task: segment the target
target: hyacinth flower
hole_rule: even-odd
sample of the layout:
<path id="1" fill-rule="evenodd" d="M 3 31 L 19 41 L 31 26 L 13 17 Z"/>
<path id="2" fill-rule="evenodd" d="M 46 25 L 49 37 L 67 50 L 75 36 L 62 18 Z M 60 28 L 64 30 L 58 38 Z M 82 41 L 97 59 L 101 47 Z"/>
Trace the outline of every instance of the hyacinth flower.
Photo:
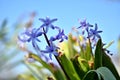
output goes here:
<path id="1" fill-rule="evenodd" d="M 51 24 L 58 19 L 55 19 L 57 18 L 50 20 L 47 16 L 46 19 L 39 18 L 41 19 L 38 19 L 44 23 L 39 27 L 42 28 L 43 28 L 44 33 L 43 33 L 45 38 L 48 45 L 46 48 L 46 50 L 41 50 L 41 52 L 48 53 L 49 53 L 50 60 L 51 58 L 52 60 L 52 55 L 53 53 L 55 57 L 62 69 L 65 74 L 67 73 L 65 72 L 63 67 L 58 59 L 58 54 L 55 52 L 60 48 L 53 46 L 53 41 L 58 40 L 59 39 L 60 41 L 60 37 L 61 39 L 62 37 L 61 42 L 63 41 L 63 37 L 61 36 L 65 35 L 63 30 L 62 32 L 61 29 L 58 27 Z M 56 30 L 57 29 L 59 33 L 58 34 L 59 37 L 51 37 L 49 40 L 46 33 L 48 32 L 49 28 L 49 27 L 53 29 L 54 30 Z M 51 45 L 51 43 L 52 43 L 52 44 Z"/>
<path id="2" fill-rule="evenodd" d="M 60 40 L 59 41 L 59 42 L 63 42 L 65 38 L 67 41 L 68 37 L 64 34 L 64 30 L 59 30 L 59 33 L 55 36 L 53 38 L 53 35 L 50 39 L 50 41 Z"/>
<path id="3" fill-rule="evenodd" d="M 65 38 L 67 41 L 68 37 L 64 34 L 64 30 L 61 30 L 57 36 L 56 37 L 57 40 L 61 40 L 58 42 L 63 42 Z"/>
<path id="4" fill-rule="evenodd" d="M 31 29 L 32 28 L 27 28 L 29 29 L 25 29 L 27 30 L 20 35 L 18 37 L 19 40 L 24 43 L 26 42 L 30 42 L 31 40 L 33 47 L 35 47 L 35 41 L 41 42 L 40 41 L 38 38 L 40 36 L 44 33 L 35 28 Z"/>
<path id="5" fill-rule="evenodd" d="M 58 40 L 60 40 L 61 43 L 64 39 L 64 38 L 67 39 L 67 36 L 65 36 L 64 31 L 65 30 L 62 30 L 58 27 L 53 25 L 52 23 L 55 21 L 57 21 L 56 17 L 55 19 L 51 19 L 48 17 L 45 18 L 47 19 L 40 18 L 38 19 L 44 23 L 40 26 L 40 30 L 41 29 L 43 28 L 43 32 L 45 33 L 43 33 L 45 38 L 48 45 L 47 47 L 46 45 L 46 50 L 43 51 L 42 49 L 41 52 L 45 53 L 49 53 L 49 56 L 51 60 L 52 58 L 51 54 L 52 56 L 51 52 L 52 53 L 56 56 L 58 56 L 56 52 L 58 48 L 59 47 L 55 47 L 55 44 L 53 47 L 53 41 Z M 49 31 L 49 27 L 55 30 L 58 30 L 58 33 L 55 37 L 51 36 L 49 40 L 46 33 Z"/>
<path id="6" fill-rule="evenodd" d="M 101 31 L 102 30 L 98 31 L 98 27 L 96 23 L 95 25 L 95 29 L 90 29 L 88 38 L 92 38 L 92 40 L 95 40 L 97 37 L 98 39 L 101 38 L 99 34 L 99 33 L 103 32 Z"/>
<path id="7" fill-rule="evenodd" d="M 88 33 L 89 27 L 93 27 L 94 26 L 86 22 L 86 20 L 82 20 L 84 21 L 80 21 L 80 27 L 79 25 L 78 29 L 81 28 L 82 28 L 82 34 L 83 36 L 86 30 Z"/>
<path id="8" fill-rule="evenodd" d="M 59 42 L 63 42 L 65 40 L 63 39 L 68 39 L 68 37 L 64 34 L 64 30 L 62 30 L 58 27 L 55 26 L 55 30 L 56 29 L 60 32 L 55 36 L 54 37 L 52 36 L 51 35 L 50 40 L 48 40 L 48 38 L 46 34 L 47 33 L 43 33 L 45 34 L 45 38 L 48 44 L 48 46 L 46 46 L 46 50 L 43 51 L 42 49 L 41 52 L 48 53 L 49 53 L 49 56 L 51 60 L 52 58 L 52 54 L 55 54 L 53 55 L 58 56 L 57 50 L 60 49 L 53 44 L 54 41 L 59 40 Z"/>
<path id="9" fill-rule="evenodd" d="M 49 41 L 56 41 L 56 39 L 57 41 L 56 36 L 51 36 Z M 60 27 L 55 26 L 55 29 L 59 31 L 57 32 L 59 32 L 61 31 Z M 58 33 L 58 34 L 59 34 L 59 33 Z"/>
<path id="10" fill-rule="evenodd" d="M 39 30 L 41 29 L 32 28 L 34 29 L 30 28 L 27 28 L 25 32 L 21 33 L 22 34 L 18 36 L 18 38 L 22 45 L 22 43 L 24 43 L 28 42 L 32 42 L 32 45 L 38 54 L 38 56 L 42 58 L 44 61 L 48 61 L 48 58 L 43 54 L 41 54 L 43 53 L 39 51 L 41 51 L 39 47 L 36 42 L 36 41 L 40 42 L 41 41 L 37 38 L 40 36 L 42 36 L 43 32 L 41 31 Z M 31 58 L 30 58 L 30 60 L 35 60 Z M 28 60 L 29 62 L 29 57 Z"/>
<path id="11" fill-rule="evenodd" d="M 58 56 L 58 52 L 56 51 L 60 48 L 55 46 L 56 45 L 51 44 L 50 46 L 46 46 L 46 50 L 41 50 L 42 53 L 49 53 L 49 57 L 52 61 L 52 54 L 56 56 Z"/>
<path id="12" fill-rule="evenodd" d="M 44 23 L 40 26 L 40 28 L 44 28 L 45 29 L 45 33 L 47 33 L 49 28 L 49 27 L 53 29 L 56 27 L 52 24 L 52 23 L 58 20 L 55 18 L 56 19 L 51 19 L 48 17 L 45 18 L 47 19 L 39 18 L 39 20 Z"/>

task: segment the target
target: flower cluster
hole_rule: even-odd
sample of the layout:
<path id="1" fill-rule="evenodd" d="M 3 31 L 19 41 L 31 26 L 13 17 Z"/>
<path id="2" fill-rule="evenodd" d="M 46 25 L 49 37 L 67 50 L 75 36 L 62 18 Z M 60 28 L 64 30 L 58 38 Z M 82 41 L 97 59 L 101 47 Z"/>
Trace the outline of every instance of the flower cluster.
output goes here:
<path id="1" fill-rule="evenodd" d="M 89 32 L 89 27 L 93 27 L 94 26 L 86 22 L 86 20 L 82 20 L 84 21 L 80 21 L 80 27 L 79 25 L 78 29 L 81 28 L 82 28 L 82 35 L 84 35 L 85 31 Z"/>
<path id="2" fill-rule="evenodd" d="M 19 40 L 24 43 L 29 42 L 31 41 L 34 48 L 39 54 L 39 55 L 45 53 L 49 53 L 49 56 L 51 60 L 52 58 L 52 54 L 55 54 L 53 55 L 58 56 L 58 52 L 57 51 L 59 48 L 56 46 L 55 46 L 53 42 L 57 40 L 60 42 L 63 42 L 65 38 L 67 41 L 68 37 L 65 35 L 64 30 L 57 26 L 53 25 L 54 22 L 58 20 L 55 18 L 56 19 L 51 19 L 48 17 L 44 18 L 46 19 L 40 18 L 38 19 L 43 23 L 40 27 L 36 29 L 37 28 L 26 28 L 25 32 L 21 33 L 18 37 Z M 87 38 L 95 41 L 97 39 L 95 38 L 100 38 L 100 37 L 99 33 L 103 32 L 101 31 L 96 30 L 98 29 L 97 24 L 95 24 L 95 29 L 89 29 L 94 26 L 86 22 L 86 20 L 82 20 L 84 21 L 80 21 L 80 25 L 77 29 L 81 28 L 82 30 L 82 35 L 86 34 L 85 33 L 86 31 L 88 35 Z M 47 45 L 45 50 L 41 50 L 37 44 L 36 41 L 38 42 L 42 42 L 37 38 L 43 35 L 44 36 L 48 45 Z M 50 28 L 53 30 L 57 30 L 58 32 L 58 34 L 50 37 L 50 39 L 48 39 L 47 34 Z"/>
<path id="3" fill-rule="evenodd" d="M 103 31 L 99 30 L 98 31 L 98 27 L 96 23 L 95 26 L 90 24 L 85 21 L 87 20 L 82 20 L 84 21 L 80 21 L 80 25 L 77 29 L 81 28 L 82 30 L 82 35 L 84 35 L 86 31 L 87 35 L 87 37 L 91 42 L 95 42 L 94 45 L 96 44 L 97 40 L 101 38 L 99 34 L 100 33 Z M 95 27 L 95 29 L 91 29 L 94 27 Z"/>
<path id="4" fill-rule="evenodd" d="M 49 53 L 49 56 L 51 60 L 52 58 L 52 54 L 56 55 L 54 56 L 58 56 L 57 48 L 58 50 L 59 48 L 54 45 L 53 41 L 59 40 L 57 41 L 62 42 L 65 40 L 63 39 L 68 39 L 68 37 L 64 34 L 64 30 L 57 26 L 55 26 L 54 27 L 53 22 L 57 21 L 56 17 L 55 19 L 51 19 L 48 17 L 46 17 L 46 19 L 41 18 L 39 19 L 42 23 L 43 21 L 43 23 L 40 27 L 36 29 L 37 28 L 26 28 L 25 32 L 21 33 L 18 37 L 19 40 L 24 43 L 29 42 L 31 41 L 34 48 L 38 53 L 39 51 L 39 54 L 48 53 Z M 37 38 L 43 35 L 44 36 L 48 45 L 46 46 L 46 50 L 41 50 L 37 44 L 36 41 L 38 42 L 42 42 Z M 54 29 L 52 30 L 57 30 L 58 32 L 58 34 L 54 36 L 51 36 L 50 39 L 48 39 L 47 34 L 49 30 L 49 28 Z"/>

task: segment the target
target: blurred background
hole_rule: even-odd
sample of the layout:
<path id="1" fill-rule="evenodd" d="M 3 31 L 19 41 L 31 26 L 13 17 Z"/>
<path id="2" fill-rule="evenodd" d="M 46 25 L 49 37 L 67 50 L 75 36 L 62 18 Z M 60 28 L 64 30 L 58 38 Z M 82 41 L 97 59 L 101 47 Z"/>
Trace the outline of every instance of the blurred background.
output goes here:
<path id="1" fill-rule="evenodd" d="M 25 27 L 31 27 L 29 26 L 35 27 L 39 27 L 41 24 L 39 20 L 39 18 L 44 18 L 47 16 L 49 16 L 51 18 L 58 18 L 58 21 L 54 23 L 64 29 L 66 34 L 69 34 L 73 26 L 78 27 L 79 25 L 78 19 L 79 20 L 87 19 L 88 22 L 92 24 L 93 24 L 97 23 L 100 31 L 101 29 L 103 32 L 101 35 L 104 43 L 108 43 L 112 41 L 114 41 L 114 42 L 109 48 L 109 49 L 113 54 L 112 58 L 114 61 L 119 72 L 120 72 L 120 64 L 118 64 L 120 60 L 119 61 L 120 53 L 120 31 L 119 27 L 120 19 L 120 0 L 89 0 L 91 1 L 85 0 L 77 0 L 73 1 L 67 0 L 62 0 L 58 1 L 54 0 L 37 0 L 33 1 L 27 0 L 26 1 L 22 0 L 9 0 L 11 1 L 5 0 L 0 0 L 0 80 L 17 80 L 20 74 L 25 73 L 29 71 L 28 67 L 25 65 L 24 60 L 24 56 L 26 53 L 19 48 L 17 44 L 17 35 L 23 31 Z"/>

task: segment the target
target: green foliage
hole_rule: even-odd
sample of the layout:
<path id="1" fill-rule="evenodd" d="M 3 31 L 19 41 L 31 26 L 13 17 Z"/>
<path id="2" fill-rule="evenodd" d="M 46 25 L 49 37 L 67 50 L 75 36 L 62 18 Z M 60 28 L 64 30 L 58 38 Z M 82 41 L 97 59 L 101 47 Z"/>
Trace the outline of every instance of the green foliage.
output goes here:
<path id="1" fill-rule="evenodd" d="M 100 39 L 97 44 L 95 54 L 95 67 L 94 68 L 96 69 L 103 66 L 106 67 L 113 73 L 117 80 L 119 80 L 120 78 L 116 69 L 110 57 L 106 54 L 104 49 L 102 49 L 102 43 L 101 39 Z"/>
<path id="2" fill-rule="evenodd" d="M 49 64 L 48 64 L 40 59 L 37 55 L 33 54 L 29 54 L 31 55 L 29 56 L 33 58 L 37 60 L 36 61 L 40 62 L 43 66 L 44 67 L 50 71 L 53 75 L 56 80 L 60 80 L 60 79 L 64 80 L 68 79 L 69 80 L 119 80 L 120 78 L 116 69 L 112 61 L 109 56 L 105 53 L 105 48 L 103 48 L 102 40 L 100 38 L 98 41 L 96 47 L 94 57 L 92 53 L 91 55 L 91 50 L 88 48 L 91 48 L 89 43 L 87 43 L 87 46 L 84 50 L 83 48 L 83 52 L 80 52 L 75 49 L 75 46 L 79 46 L 77 47 L 82 48 L 77 44 L 76 44 L 75 40 L 73 40 L 71 33 L 69 36 L 70 38 L 67 43 L 65 42 L 64 41 L 61 45 L 62 48 L 62 45 L 68 45 L 68 47 L 66 46 L 63 48 L 69 51 L 65 51 L 63 55 L 63 51 L 59 57 L 58 55 L 58 59 L 62 67 L 63 70 L 64 68 L 64 70 L 62 73 L 61 71 L 59 72 L 60 69 L 57 67 L 53 67 Z M 65 56 L 69 56 L 68 55 L 72 57 L 67 57 Z M 88 55 L 90 56 L 85 56 Z M 83 56 L 84 54 L 84 58 Z"/>
<path id="3" fill-rule="evenodd" d="M 96 47 L 95 53 L 95 57 L 94 64 L 95 62 L 94 68 L 96 69 L 100 67 L 102 67 L 102 43 L 101 39 L 100 39 L 97 44 Z"/>
<path id="4" fill-rule="evenodd" d="M 106 67 L 113 73 L 117 80 L 119 80 L 120 78 L 120 77 L 116 69 L 116 68 L 113 63 L 110 57 L 103 51 L 103 53 L 102 58 L 103 56 L 102 63 L 104 67 Z"/>
<path id="5" fill-rule="evenodd" d="M 15 28 L 16 31 L 12 37 L 12 39 L 9 39 L 9 37 L 7 37 L 7 29 L 6 31 L 7 20 L 4 20 L 0 28 L 0 44 L 2 45 L 3 49 L 0 49 L 0 52 L 2 52 L 0 55 L 1 56 L 0 61 L 0 72 L 4 71 L 4 69 L 8 70 L 16 67 L 21 64 L 24 64 L 28 70 L 21 74 L 16 77 L 12 78 L 13 80 L 17 79 L 15 80 L 120 80 L 120 77 L 116 68 L 112 61 L 111 57 L 106 52 L 106 48 L 107 48 L 114 42 L 110 42 L 107 46 L 103 47 L 103 44 L 102 39 L 99 39 L 96 45 L 95 50 L 92 49 L 92 42 L 88 39 L 85 44 L 86 46 L 84 47 L 80 45 L 80 42 L 84 42 L 83 36 L 79 36 L 75 37 L 71 34 L 68 35 L 68 41 L 60 43 L 59 48 L 60 46 L 60 50 L 58 50 L 59 56 L 55 56 L 56 61 L 58 62 L 59 66 L 55 63 L 53 62 L 48 62 L 44 61 L 41 57 L 31 51 L 30 51 L 26 49 L 24 50 L 29 53 L 28 54 L 25 61 L 21 60 L 21 59 L 15 62 L 7 64 L 9 61 L 13 59 L 14 56 L 15 58 L 20 51 L 16 48 L 16 45 L 15 40 L 13 40 L 17 34 L 17 31 L 23 26 L 22 23 L 18 23 Z M 13 48 L 15 48 L 15 50 L 9 54 L 8 51 L 9 50 L 11 50 L 11 46 Z M 32 62 L 27 62 L 28 59 L 31 58 L 35 60 Z M 31 26 L 30 25 L 28 26 L 27 24 L 27 27 Z M 11 78 L 9 77 L 8 77 L 9 79 Z M 15 74 L 14 72 L 13 75 Z M 31 22 L 29 23 L 31 24 Z M 7 52 L 6 50 L 7 49 Z M 6 64 L 8 65 L 5 65 Z"/>
<path id="6" fill-rule="evenodd" d="M 119 80 L 120 78 L 116 69 L 113 63 L 108 55 L 106 54 L 104 48 L 103 50 L 102 41 L 100 38 L 96 46 L 94 59 L 91 53 L 91 55 L 90 54 L 91 52 L 89 48 L 90 48 L 89 44 L 86 45 L 89 46 L 85 48 L 83 52 L 79 53 L 79 51 L 76 51 L 74 47 L 76 44 L 76 43 L 72 41 L 72 37 L 70 34 L 70 39 L 69 39 L 67 44 L 65 43 L 67 45 L 69 45 L 68 48 L 66 47 L 68 49 L 68 53 L 64 53 L 67 54 L 69 54 L 70 52 L 71 58 L 69 56 L 69 60 L 66 56 L 67 55 L 62 54 L 59 58 L 60 62 L 68 76 L 70 80 Z M 51 71 L 49 67 L 50 67 L 49 64 L 46 68 L 50 70 Z M 85 56 L 84 57 L 80 55 L 88 55 L 86 54 L 90 55 L 90 56 Z M 57 77 L 55 78 L 58 80 L 60 80 Z M 43 64 L 44 66 L 44 67 L 47 65 L 44 65 L 45 63 Z M 39 61 L 38 59 L 37 61 Z"/>
<path id="7" fill-rule="evenodd" d="M 74 41 L 72 38 L 72 34 L 69 34 L 68 37 L 69 37 L 68 40 L 68 45 L 67 43 L 68 49 L 68 56 L 69 54 L 68 58 L 70 58 L 74 57 L 77 52 L 74 47 L 75 42 Z M 67 54 L 67 53 L 66 52 L 66 54 Z"/>
<path id="8" fill-rule="evenodd" d="M 108 68 L 104 67 L 101 67 L 97 69 L 97 71 L 101 76 L 103 80 L 116 80 L 116 79 L 112 73 Z"/>
<path id="9" fill-rule="evenodd" d="M 83 79 L 84 80 L 116 80 L 116 79 L 112 73 L 108 68 L 104 67 L 101 67 L 96 70 L 91 70 L 87 72 Z"/>
<path id="10" fill-rule="evenodd" d="M 66 56 L 64 54 L 59 57 L 61 58 L 59 58 L 61 63 L 67 74 L 68 75 L 70 80 L 80 80 L 80 79 L 77 74 L 70 60 L 68 60 Z"/>

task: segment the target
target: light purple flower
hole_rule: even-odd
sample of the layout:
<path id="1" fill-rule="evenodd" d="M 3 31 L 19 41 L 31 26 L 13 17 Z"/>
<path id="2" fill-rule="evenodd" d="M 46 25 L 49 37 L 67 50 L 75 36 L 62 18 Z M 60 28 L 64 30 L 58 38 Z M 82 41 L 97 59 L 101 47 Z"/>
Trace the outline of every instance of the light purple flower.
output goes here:
<path id="1" fill-rule="evenodd" d="M 18 37 L 19 40 L 24 43 L 26 42 L 30 42 L 31 41 L 34 48 L 35 46 L 35 41 L 41 42 L 40 41 L 38 38 L 40 36 L 44 33 L 35 28 L 31 29 L 33 28 L 27 28 L 25 32 L 21 33 Z"/>
<path id="2" fill-rule="evenodd" d="M 86 19 L 82 21 L 80 21 L 80 27 L 79 25 L 78 29 L 81 28 L 82 28 L 82 34 L 84 34 L 86 30 L 88 32 L 89 27 L 93 27 L 94 26 L 86 22 Z"/>
<path id="3" fill-rule="evenodd" d="M 64 30 L 61 30 L 56 37 L 57 40 L 60 40 L 60 42 L 63 42 L 65 38 L 67 41 L 68 37 L 64 34 Z"/>
<path id="4" fill-rule="evenodd" d="M 59 50 L 59 47 L 54 46 L 56 45 L 51 44 L 50 46 L 46 46 L 46 50 L 41 50 L 41 52 L 45 53 L 49 53 L 49 56 L 52 61 L 52 54 L 56 56 L 58 56 L 59 55 L 57 51 L 58 48 Z"/>
<path id="5" fill-rule="evenodd" d="M 53 38 L 53 35 L 50 39 L 50 41 L 60 40 L 59 41 L 59 42 L 63 42 L 65 38 L 67 41 L 68 37 L 64 34 L 64 30 L 59 30 L 59 33 L 55 36 Z"/>
<path id="6" fill-rule="evenodd" d="M 90 33 L 88 37 L 88 38 L 92 38 L 92 40 L 95 40 L 96 36 L 97 38 L 101 38 L 99 34 L 100 33 L 103 31 L 98 31 L 98 27 L 96 23 L 95 25 L 95 29 L 90 29 L 90 32 L 88 33 Z"/>
<path id="7" fill-rule="evenodd" d="M 51 19 L 48 17 L 45 18 L 47 19 L 40 18 L 38 19 L 44 23 L 40 26 L 40 28 L 44 28 L 46 33 L 48 32 L 48 28 L 50 27 L 50 28 L 54 29 L 55 27 L 52 23 L 58 20 L 55 18 L 56 19 Z"/>

